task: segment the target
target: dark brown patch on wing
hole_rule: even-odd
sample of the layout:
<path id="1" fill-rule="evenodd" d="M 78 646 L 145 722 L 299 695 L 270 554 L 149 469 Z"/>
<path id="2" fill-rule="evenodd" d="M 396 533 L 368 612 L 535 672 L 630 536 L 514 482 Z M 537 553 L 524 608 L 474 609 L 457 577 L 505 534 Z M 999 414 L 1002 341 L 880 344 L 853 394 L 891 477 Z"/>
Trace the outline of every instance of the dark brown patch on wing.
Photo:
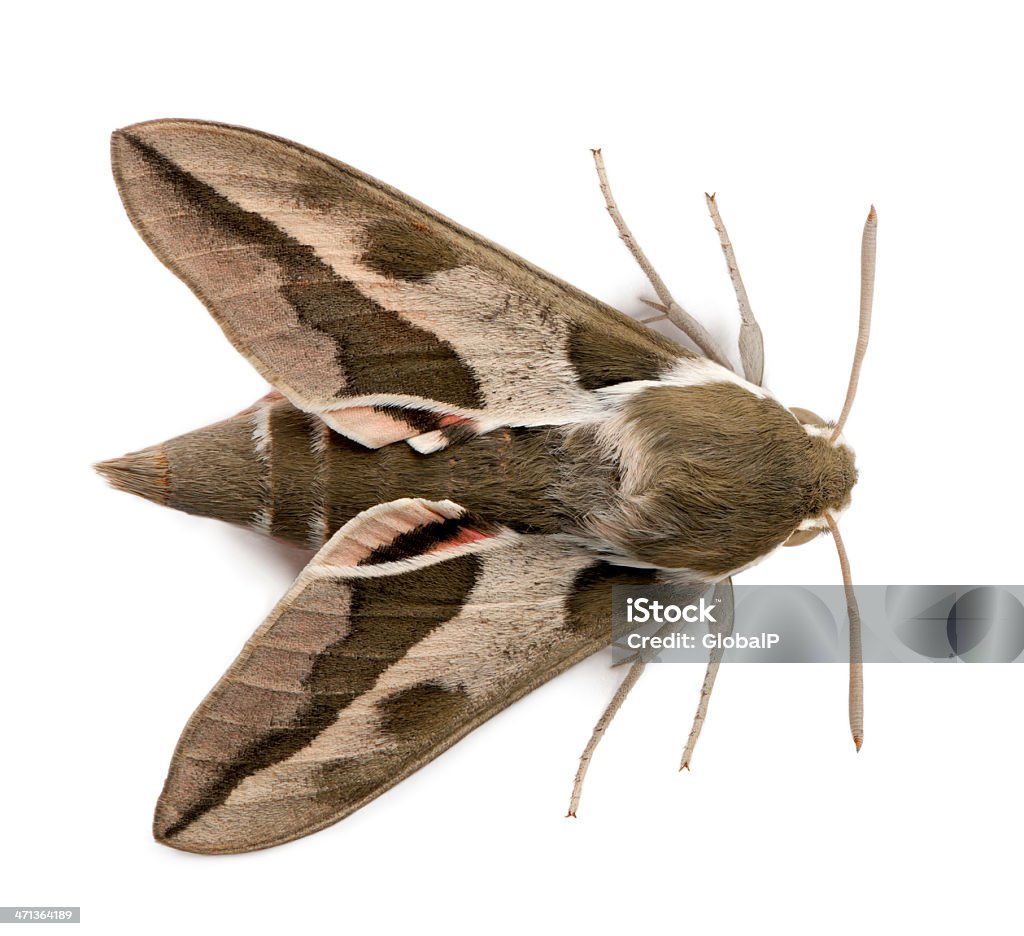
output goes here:
<path id="1" fill-rule="evenodd" d="M 406 573 L 399 578 L 371 578 L 333 582 L 324 579 L 310 585 L 319 593 L 310 600 L 318 607 L 329 606 L 332 588 L 337 596 L 337 607 L 342 610 L 348 597 L 348 633 L 309 659 L 307 673 L 301 680 L 302 700 L 287 726 L 255 732 L 244 725 L 225 735 L 222 721 L 210 719 L 204 710 L 192 728 L 188 741 L 190 749 L 205 747 L 211 735 L 218 740 L 202 763 L 190 761 L 191 776 L 186 784 L 188 805 L 172 819 L 165 814 L 157 819 L 156 835 L 170 840 L 207 812 L 222 804 L 246 777 L 289 758 L 315 739 L 355 697 L 368 690 L 382 673 L 437 627 L 459 613 L 481 570 L 479 557 L 465 556 Z M 233 682 L 256 682 L 260 676 L 259 645 L 239 670 L 230 673 Z M 181 778 L 169 775 L 164 794 L 171 807 L 183 807 Z M 264 638 L 271 640 L 275 629 L 289 614 L 289 608 Z"/>
<path id="2" fill-rule="evenodd" d="M 317 257 L 312 247 L 294 239 L 262 215 L 244 209 L 137 137 L 122 130 L 114 140 L 130 144 L 166 191 L 162 198 L 185 209 L 191 217 L 188 246 L 180 246 L 186 252 L 197 247 L 203 228 L 214 230 L 233 245 L 246 247 L 280 270 L 280 295 L 293 309 L 301 325 L 333 340 L 337 363 L 347 382 L 343 386 L 321 388 L 327 398 L 378 393 L 392 393 L 421 396 L 461 407 L 482 408 L 484 404 L 476 378 L 451 346 L 374 302 Z M 254 342 L 240 340 L 230 318 L 214 306 L 211 310 L 236 345 L 266 366 L 268 380 L 277 376 Z M 196 281 L 173 254 L 169 256 L 163 245 L 154 246 L 160 256 L 202 296 L 212 284 Z M 284 331 L 288 323 L 268 322 L 268 332 Z M 152 234 L 142 222 L 139 227 L 149 241 Z"/>
<path id="3" fill-rule="evenodd" d="M 566 612 L 565 627 L 573 632 L 588 631 L 603 627 L 607 628 L 608 643 L 613 637 L 613 621 L 612 589 L 617 586 L 648 586 L 656 584 L 660 570 L 634 568 L 614 565 L 603 562 L 597 562 L 578 572 L 565 602 Z"/>
<path id="4" fill-rule="evenodd" d="M 414 744 L 417 739 L 424 739 L 428 744 L 448 733 L 451 726 L 462 721 L 472 707 L 466 689 L 461 686 L 449 688 L 435 682 L 426 682 L 395 693 L 377 703 L 382 729 Z"/>
<path id="5" fill-rule="evenodd" d="M 362 262 L 382 275 L 413 282 L 421 281 L 433 273 L 454 268 L 464 262 L 450 242 L 438 238 L 427 225 L 402 218 L 384 218 L 368 224 L 365 230 L 365 251 L 361 258 Z"/>
<path id="6" fill-rule="evenodd" d="M 567 354 L 582 386 L 588 390 L 636 380 L 654 380 L 684 358 L 692 355 L 688 351 L 638 324 L 609 317 L 605 319 L 584 319 L 574 321 L 568 335 Z"/>
<path id="7" fill-rule="evenodd" d="M 395 419 L 400 420 L 421 433 L 433 431 L 439 428 L 441 421 L 447 414 L 392 405 L 379 405 L 373 407 L 374 411 L 383 413 Z"/>

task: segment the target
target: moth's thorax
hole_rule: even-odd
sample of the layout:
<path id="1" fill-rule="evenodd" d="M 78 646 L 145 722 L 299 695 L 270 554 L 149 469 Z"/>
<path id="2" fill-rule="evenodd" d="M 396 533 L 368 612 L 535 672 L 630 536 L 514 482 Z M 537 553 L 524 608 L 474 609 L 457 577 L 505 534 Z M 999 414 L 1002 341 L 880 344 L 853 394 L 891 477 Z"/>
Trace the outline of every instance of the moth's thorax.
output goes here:
<path id="1" fill-rule="evenodd" d="M 832 445 L 823 435 L 809 434 L 794 415 L 765 393 L 756 393 L 735 382 L 714 382 L 693 386 L 648 387 L 625 402 L 617 416 L 603 425 L 595 437 L 606 464 L 614 464 L 615 490 L 604 506 L 589 511 L 584 522 L 589 532 L 608 541 L 626 555 L 657 566 L 685 569 L 715 579 L 751 564 L 784 542 L 801 524 L 847 505 L 856 476 L 851 449 Z"/>

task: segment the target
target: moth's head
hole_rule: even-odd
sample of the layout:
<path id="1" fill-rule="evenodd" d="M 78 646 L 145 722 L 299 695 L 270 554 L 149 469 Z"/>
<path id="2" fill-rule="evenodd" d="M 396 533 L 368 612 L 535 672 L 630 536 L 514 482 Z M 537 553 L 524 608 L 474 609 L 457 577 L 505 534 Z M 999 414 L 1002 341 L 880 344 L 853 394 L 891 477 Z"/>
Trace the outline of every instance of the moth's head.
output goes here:
<path id="1" fill-rule="evenodd" d="M 835 424 L 804 408 L 794 407 L 789 410 L 804 429 L 810 439 L 812 455 L 811 460 L 816 479 L 816 489 L 810 515 L 806 517 L 783 545 L 788 546 L 802 545 L 830 529 L 829 514 L 834 519 L 849 506 L 857 476 L 854 453 Z"/>

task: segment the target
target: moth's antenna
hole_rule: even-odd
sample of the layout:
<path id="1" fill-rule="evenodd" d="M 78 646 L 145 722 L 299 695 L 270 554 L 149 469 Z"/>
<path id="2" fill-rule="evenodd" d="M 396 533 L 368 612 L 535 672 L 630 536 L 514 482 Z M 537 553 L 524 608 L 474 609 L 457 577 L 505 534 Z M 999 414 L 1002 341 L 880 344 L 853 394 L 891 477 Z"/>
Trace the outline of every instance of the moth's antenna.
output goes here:
<path id="1" fill-rule="evenodd" d="M 593 754 L 604 733 L 627 696 L 642 674 L 646 666 L 646 662 L 642 657 L 637 656 L 609 704 L 595 726 L 591 736 L 581 756 L 574 783 L 567 817 L 575 817 L 581 797 L 583 784 Z"/>
<path id="2" fill-rule="evenodd" d="M 860 614 L 853 588 L 848 557 L 835 518 L 826 512 L 825 517 L 837 548 L 844 582 L 850 629 L 849 721 L 855 747 L 859 751 L 864 739 L 863 714 L 863 658 Z M 875 273 L 877 218 L 875 208 L 871 206 L 863 229 L 861 251 L 861 285 L 859 331 L 846 399 L 841 413 L 829 441 L 834 444 L 839 437 L 851 410 L 856 393 L 861 368 L 869 340 Z"/>
<path id="3" fill-rule="evenodd" d="M 859 330 L 853 363 L 846 397 L 842 411 L 830 438 L 830 443 L 835 443 L 841 433 L 850 412 L 855 396 L 862 364 L 869 340 L 875 273 L 877 218 L 874 206 L 871 207 L 863 230 L 861 252 L 861 285 Z"/>
<path id="4" fill-rule="evenodd" d="M 850 673 L 849 696 L 849 718 L 851 731 L 856 749 L 860 751 L 864 736 L 863 713 L 863 662 L 861 624 L 858 604 L 854 592 L 848 557 L 834 517 L 826 512 L 825 516 L 837 548 L 841 567 L 848 611 L 850 630 Z"/>
<path id="5" fill-rule="evenodd" d="M 612 194 L 600 148 L 592 150 L 600 186 L 608 211 L 622 239 L 650 282 L 660 302 L 643 301 L 661 313 L 686 335 L 710 358 L 727 369 L 733 370 L 724 353 L 707 330 L 674 300 L 667 287 L 639 246 L 623 218 Z"/>

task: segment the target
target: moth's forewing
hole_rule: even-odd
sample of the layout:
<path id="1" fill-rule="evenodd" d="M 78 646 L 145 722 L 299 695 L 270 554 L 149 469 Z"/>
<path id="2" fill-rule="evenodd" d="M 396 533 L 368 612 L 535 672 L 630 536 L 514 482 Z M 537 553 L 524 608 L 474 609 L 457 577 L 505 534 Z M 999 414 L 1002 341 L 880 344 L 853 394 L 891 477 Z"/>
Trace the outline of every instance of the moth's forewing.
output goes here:
<path id="1" fill-rule="evenodd" d="M 299 408 L 319 414 L 335 429 L 370 447 L 439 431 L 461 417 L 483 432 L 496 426 L 563 423 L 595 415 L 597 403 L 589 391 L 624 381 L 655 378 L 690 353 L 616 311 L 362 173 L 296 144 L 250 130 L 200 122 L 169 120 L 135 125 L 113 134 L 114 175 L 130 218 L 157 256 L 196 292 L 240 351 Z M 444 438 L 431 437 L 427 446 L 443 447 Z"/>

